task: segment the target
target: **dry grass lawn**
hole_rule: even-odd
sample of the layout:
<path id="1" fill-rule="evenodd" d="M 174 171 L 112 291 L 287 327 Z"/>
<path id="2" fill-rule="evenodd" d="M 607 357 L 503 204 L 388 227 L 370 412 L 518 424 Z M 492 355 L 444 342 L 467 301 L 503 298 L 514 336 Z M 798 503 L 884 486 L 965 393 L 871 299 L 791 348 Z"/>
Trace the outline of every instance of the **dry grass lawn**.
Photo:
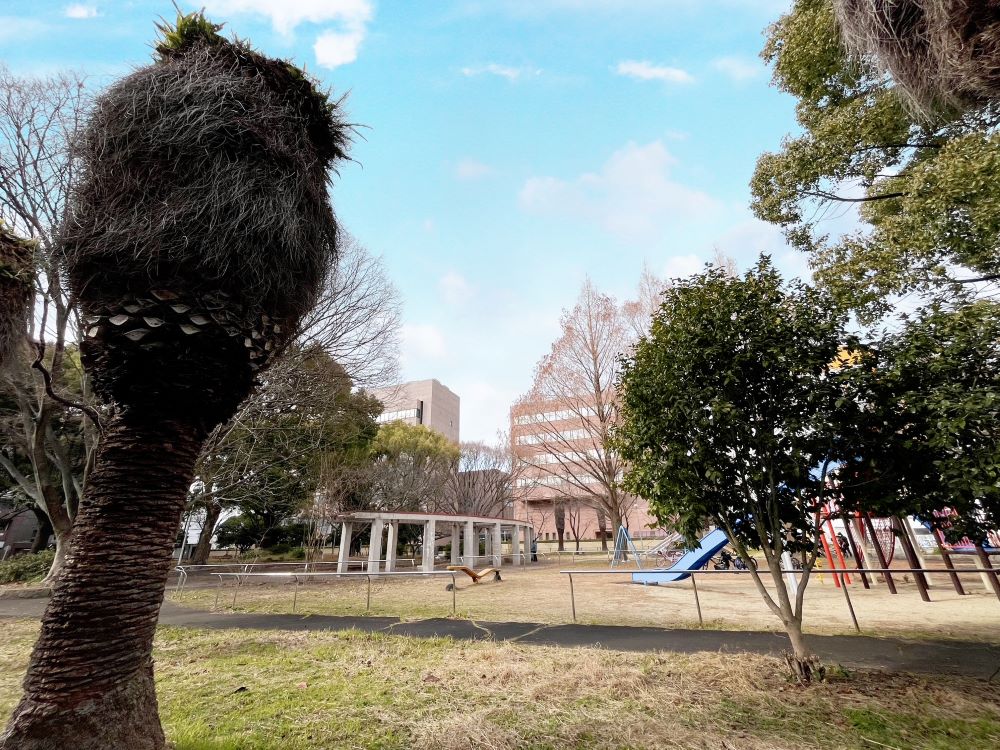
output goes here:
<path id="1" fill-rule="evenodd" d="M 804 689 L 789 683 L 779 660 L 757 656 L 630 654 L 594 649 L 560 649 L 488 642 L 471 643 L 342 632 L 204 631 L 160 628 L 155 648 L 161 711 L 167 733 L 177 750 L 329 750 L 335 748 L 479 750 L 530 748 L 791 750 L 801 748 L 839 750 L 941 750 L 1000 747 L 1000 687 L 968 679 L 935 680 L 910 676 L 855 673 Z M 37 622 L 7 621 L 0 647 L 0 726 L 14 706 Z"/>
<path id="2" fill-rule="evenodd" d="M 969 595 L 959 598 L 944 576 L 935 576 L 929 605 L 921 601 L 914 584 L 896 577 L 900 593 L 891 596 L 883 583 L 866 590 L 857 582 L 849 589 L 862 630 L 868 634 L 998 641 L 1000 637 L 996 624 L 1000 616 L 1000 601 L 984 589 L 977 576 L 964 576 Z M 457 615 L 484 621 L 524 621 L 551 624 L 572 621 L 568 580 L 560 569 L 587 570 L 584 566 L 537 565 L 526 569 L 506 568 L 502 583 L 485 582 L 474 586 L 466 576 L 458 577 Z M 634 585 L 626 575 L 574 577 L 579 622 L 664 627 L 697 627 L 698 619 L 690 580 L 663 586 Z M 747 576 L 713 574 L 699 577 L 698 587 L 706 628 L 776 630 L 781 626 L 764 604 Z M 452 597 L 445 589 L 446 579 L 380 579 L 373 582 L 371 614 L 416 618 L 450 616 Z M 363 579 L 335 580 L 298 587 L 296 612 L 319 614 L 364 614 L 367 587 Z M 844 597 L 828 573 L 814 576 L 807 589 L 805 622 L 807 633 L 854 633 Z M 294 587 L 288 583 L 259 584 L 251 580 L 239 590 L 236 608 L 247 612 L 291 612 Z M 170 595 L 175 602 L 200 607 L 213 607 L 217 592 L 215 588 L 191 588 L 179 595 Z M 233 600 L 231 587 L 219 595 L 219 608 L 228 608 Z"/>

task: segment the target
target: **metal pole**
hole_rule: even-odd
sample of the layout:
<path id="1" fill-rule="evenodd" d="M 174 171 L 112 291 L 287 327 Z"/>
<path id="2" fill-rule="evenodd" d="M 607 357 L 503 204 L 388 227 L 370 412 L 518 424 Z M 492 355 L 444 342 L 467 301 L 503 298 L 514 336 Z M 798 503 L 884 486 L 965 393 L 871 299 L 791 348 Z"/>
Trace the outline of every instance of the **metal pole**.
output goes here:
<path id="1" fill-rule="evenodd" d="M 696 582 L 696 574 L 692 574 L 691 577 L 693 589 L 697 610 L 699 622 L 699 626 L 703 628 L 703 619 L 699 595 Z"/>
<path id="2" fill-rule="evenodd" d="M 577 620 L 576 616 L 575 599 L 575 595 L 573 581 L 573 573 L 568 573 L 569 580 L 571 597 L 572 617 L 574 624 Z"/>
<path id="3" fill-rule="evenodd" d="M 293 602 L 292 613 L 296 612 L 297 597 L 299 581 L 298 582 L 298 577 L 293 575 L 294 590 L 293 591 Z"/>
<path id="4" fill-rule="evenodd" d="M 219 583 L 216 592 L 215 603 L 214 601 L 213 609 L 218 609 L 219 598 L 223 581 L 223 577 L 219 574 Z"/>
<path id="5" fill-rule="evenodd" d="M 456 577 L 454 572 L 451 573 L 452 583 L 452 591 L 453 607 L 452 612 L 453 616 L 457 615 L 456 592 L 457 585 L 456 581 Z"/>
<path id="6" fill-rule="evenodd" d="M 845 598 L 855 630 L 859 633 L 861 632 L 849 592 L 849 587 L 844 580 L 842 588 Z"/>
<path id="7" fill-rule="evenodd" d="M 371 575 L 367 575 L 367 591 L 366 612 L 370 611 L 371 595 Z"/>
<path id="8" fill-rule="evenodd" d="M 242 582 L 241 578 L 238 575 L 236 578 L 236 584 L 234 588 L 234 592 L 233 601 L 231 607 L 232 609 L 236 609 L 235 608 L 236 601 L 239 588 Z"/>

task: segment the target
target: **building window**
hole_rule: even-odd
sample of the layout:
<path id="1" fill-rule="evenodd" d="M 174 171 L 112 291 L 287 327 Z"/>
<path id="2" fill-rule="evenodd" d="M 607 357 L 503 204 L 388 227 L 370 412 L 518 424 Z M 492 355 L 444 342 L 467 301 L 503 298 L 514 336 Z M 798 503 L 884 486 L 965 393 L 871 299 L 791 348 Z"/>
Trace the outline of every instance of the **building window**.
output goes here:
<path id="1" fill-rule="evenodd" d="M 380 424 L 409 419 L 417 419 L 419 422 L 420 412 L 418 408 L 409 409 L 385 412 L 377 417 L 375 421 Z"/>

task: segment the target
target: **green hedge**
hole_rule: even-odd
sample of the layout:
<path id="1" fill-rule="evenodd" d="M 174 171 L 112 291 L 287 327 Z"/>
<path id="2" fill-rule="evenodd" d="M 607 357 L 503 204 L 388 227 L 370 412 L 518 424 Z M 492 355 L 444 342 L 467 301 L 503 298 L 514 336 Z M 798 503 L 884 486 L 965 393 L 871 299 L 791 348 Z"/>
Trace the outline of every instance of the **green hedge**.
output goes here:
<path id="1" fill-rule="evenodd" d="M 16 555 L 0 563 L 0 585 L 5 584 L 23 582 L 27 583 L 39 581 L 45 577 L 51 567 L 54 557 L 54 551 L 44 551 L 36 554 L 22 554 Z"/>

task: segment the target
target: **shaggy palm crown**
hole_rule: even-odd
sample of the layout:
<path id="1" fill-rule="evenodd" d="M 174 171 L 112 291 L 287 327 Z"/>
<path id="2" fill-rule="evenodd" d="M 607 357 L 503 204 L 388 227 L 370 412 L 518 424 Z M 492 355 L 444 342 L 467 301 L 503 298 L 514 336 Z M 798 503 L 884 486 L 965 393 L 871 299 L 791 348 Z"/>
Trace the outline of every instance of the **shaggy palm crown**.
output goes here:
<path id="1" fill-rule="evenodd" d="M 24 338 L 26 320 L 32 296 L 33 269 L 32 264 L 33 249 L 31 244 L 13 234 L 0 221 L 0 367 L 14 353 L 19 341 Z"/>
<path id="2" fill-rule="evenodd" d="M 78 147 L 84 173 L 74 192 L 69 227 L 62 240 L 67 275 L 84 313 L 83 353 L 99 393 L 125 406 L 138 404 L 167 411 L 205 410 L 208 421 L 216 420 L 246 395 L 255 376 L 294 331 L 302 315 L 312 306 L 337 247 L 337 226 L 327 193 L 329 175 L 336 162 L 346 156 L 349 129 L 340 118 L 339 102 L 331 101 L 294 65 L 262 56 L 241 42 L 225 40 L 201 14 L 179 17 L 176 27 L 166 28 L 154 62 L 114 84 L 99 99 Z"/>
<path id="3" fill-rule="evenodd" d="M 926 113 L 940 113 L 974 107 L 1000 98 L 1000 3 L 995 0 L 833 0 L 845 40 L 850 47 L 863 56 L 873 56 L 879 66 L 891 74 L 916 109 Z"/>

